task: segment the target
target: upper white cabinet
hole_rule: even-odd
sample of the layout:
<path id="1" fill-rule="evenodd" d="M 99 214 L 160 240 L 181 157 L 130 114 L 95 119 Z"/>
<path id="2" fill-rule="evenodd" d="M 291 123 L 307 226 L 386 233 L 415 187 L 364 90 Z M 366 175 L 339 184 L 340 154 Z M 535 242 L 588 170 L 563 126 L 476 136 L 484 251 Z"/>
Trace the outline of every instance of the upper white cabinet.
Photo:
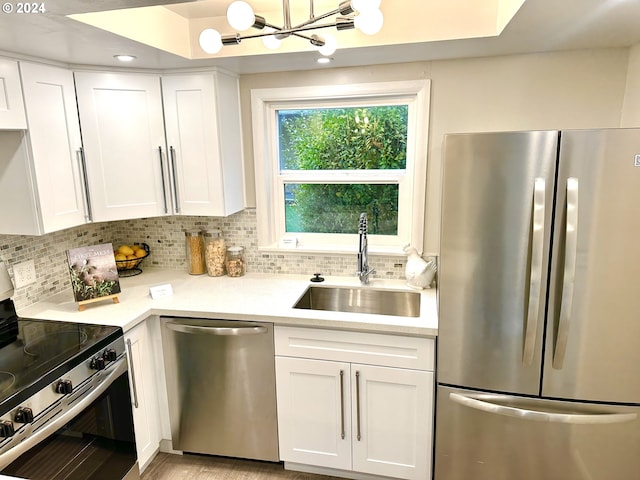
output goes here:
<path id="1" fill-rule="evenodd" d="M 160 81 L 158 75 L 90 72 L 75 72 L 77 98 L 88 177 L 89 193 L 94 221 L 105 221 L 158 216 L 169 213 L 169 200 L 166 189 L 168 178 L 166 170 L 165 144 Z"/>
<path id="2" fill-rule="evenodd" d="M 334 469 L 402 479 L 427 480 L 431 476 L 434 394 L 434 343 L 433 339 L 291 327 L 275 327 L 276 378 L 280 458 L 292 468 L 299 464 L 332 469 L 324 473 L 340 476 Z"/>
<path id="3" fill-rule="evenodd" d="M 175 213 L 187 215 L 227 216 L 244 208 L 243 182 L 243 163 L 239 95 L 237 78 L 220 72 L 202 74 L 168 75 L 162 77 L 162 85 L 167 143 L 171 176 L 171 186 L 172 202 Z"/>
<path id="4" fill-rule="evenodd" d="M 28 138 L 30 142 L 34 172 L 37 185 L 37 194 L 41 213 L 42 233 L 60 230 L 85 223 L 89 218 L 88 205 L 83 182 L 85 172 L 83 166 L 79 123 L 72 72 L 64 69 L 43 65 L 21 62 L 20 66 L 28 121 Z"/>
<path id="5" fill-rule="evenodd" d="M 35 235 L 47 233 L 83 224 L 88 220 L 88 205 L 84 190 L 80 132 L 72 73 L 68 70 L 37 64 L 21 62 L 20 67 L 28 125 L 28 131 L 1 132 L 0 177 L 0 202 L 8 207 L 3 210 L 3 220 L 0 224 L 0 233 Z"/>
<path id="6" fill-rule="evenodd" d="M 18 65 L 16 61 L 5 59 L 0 59 L 0 129 L 27 129 L 27 124 L 22 95 Z"/>

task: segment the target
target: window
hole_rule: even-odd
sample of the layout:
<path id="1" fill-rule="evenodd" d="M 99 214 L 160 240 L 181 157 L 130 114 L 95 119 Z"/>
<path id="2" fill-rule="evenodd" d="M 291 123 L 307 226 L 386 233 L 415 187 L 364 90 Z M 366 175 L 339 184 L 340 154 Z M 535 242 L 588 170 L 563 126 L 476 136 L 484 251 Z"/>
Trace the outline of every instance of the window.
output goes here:
<path id="1" fill-rule="evenodd" d="M 426 170 L 428 102 L 428 81 L 356 85 L 252 90 L 252 99 L 259 249 L 293 248 L 310 252 L 353 252 L 357 245 L 358 220 L 361 212 L 367 212 L 369 231 L 369 249 L 371 253 L 402 253 L 402 248 L 407 242 L 422 248 Z"/>

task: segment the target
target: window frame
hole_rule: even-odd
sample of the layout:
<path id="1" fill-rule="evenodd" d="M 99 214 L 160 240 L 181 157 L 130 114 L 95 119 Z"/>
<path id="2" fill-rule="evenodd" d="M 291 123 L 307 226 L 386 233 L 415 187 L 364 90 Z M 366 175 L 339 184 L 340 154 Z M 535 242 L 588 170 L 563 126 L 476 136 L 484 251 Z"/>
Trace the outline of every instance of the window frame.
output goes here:
<path id="1" fill-rule="evenodd" d="M 300 233 L 285 233 L 284 188 L 285 183 L 395 183 L 399 184 L 398 231 L 397 236 L 369 235 L 369 254 L 405 255 L 402 249 L 408 242 L 422 251 L 424 231 L 425 212 L 430 80 L 420 80 L 383 82 L 375 83 L 255 89 L 251 91 L 254 162 L 256 178 L 256 205 L 258 249 L 262 251 L 294 251 L 302 253 L 354 253 L 357 249 L 357 225 L 354 225 L 354 234 Z M 280 108 L 365 107 L 372 105 L 391 105 L 408 104 L 407 155 L 405 170 L 325 170 L 319 175 L 318 171 L 280 170 L 277 113 Z"/>

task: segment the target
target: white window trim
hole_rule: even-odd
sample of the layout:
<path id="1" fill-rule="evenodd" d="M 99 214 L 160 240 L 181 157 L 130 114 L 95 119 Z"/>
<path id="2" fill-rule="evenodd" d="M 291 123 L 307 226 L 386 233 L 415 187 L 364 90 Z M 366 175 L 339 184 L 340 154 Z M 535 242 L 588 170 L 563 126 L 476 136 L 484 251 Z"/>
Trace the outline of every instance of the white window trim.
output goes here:
<path id="1" fill-rule="evenodd" d="M 409 103 L 409 125 L 407 151 L 407 170 L 394 171 L 398 182 L 412 182 L 401 188 L 399 205 L 411 203 L 411 215 L 400 215 L 397 237 L 369 235 L 369 254 L 406 255 L 401 248 L 409 243 L 421 251 L 423 246 L 427 163 L 430 80 L 416 80 L 359 84 L 253 89 L 251 95 L 254 160 L 256 180 L 256 206 L 258 249 L 262 251 L 317 253 L 351 254 L 357 250 L 357 225 L 354 225 L 354 235 L 310 234 L 287 234 L 286 237 L 298 239 L 297 243 L 282 243 L 284 228 L 284 212 L 280 212 L 281 200 L 284 196 L 284 183 L 298 180 L 307 182 L 308 178 L 303 171 L 280 173 L 277 157 L 277 145 L 274 129 L 276 122 L 272 120 L 276 110 L 291 103 L 297 106 L 304 101 L 320 102 L 325 99 L 332 104 L 339 102 L 358 105 L 358 101 L 377 99 L 383 104 L 386 100 L 402 98 Z M 335 171 L 331 173 L 337 182 L 353 183 L 358 180 L 359 172 Z M 382 183 L 389 183 L 389 171 L 381 171 Z M 371 172 L 367 172 L 367 181 L 371 181 Z"/>

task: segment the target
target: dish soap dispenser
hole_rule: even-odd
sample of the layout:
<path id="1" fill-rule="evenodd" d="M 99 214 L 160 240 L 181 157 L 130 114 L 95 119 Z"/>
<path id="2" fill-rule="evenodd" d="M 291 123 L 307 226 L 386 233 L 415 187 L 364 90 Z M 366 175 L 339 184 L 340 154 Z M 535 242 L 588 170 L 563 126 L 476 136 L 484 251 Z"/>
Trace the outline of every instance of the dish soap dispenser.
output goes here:
<path id="1" fill-rule="evenodd" d="M 412 288 L 419 289 L 430 288 L 432 282 L 436 271 L 436 264 L 435 259 L 425 260 L 420 256 L 415 248 L 407 244 L 403 249 L 407 256 L 407 261 L 405 270 L 405 274 L 408 286 Z"/>

